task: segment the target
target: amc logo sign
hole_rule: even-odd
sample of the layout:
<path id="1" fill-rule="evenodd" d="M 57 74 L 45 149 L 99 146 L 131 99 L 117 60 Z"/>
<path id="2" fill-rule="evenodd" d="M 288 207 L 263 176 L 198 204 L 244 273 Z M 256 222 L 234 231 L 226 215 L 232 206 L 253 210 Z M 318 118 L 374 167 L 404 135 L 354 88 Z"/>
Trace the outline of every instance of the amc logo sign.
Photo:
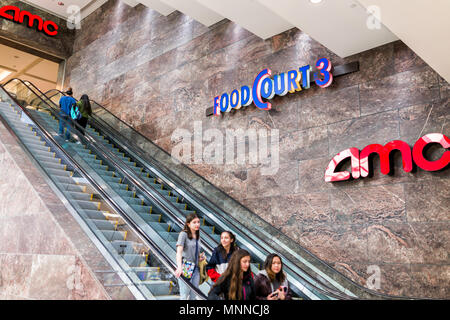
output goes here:
<path id="1" fill-rule="evenodd" d="M 411 172 L 413 168 L 413 159 L 417 166 L 426 171 L 437 171 L 445 168 L 450 162 L 450 151 L 445 151 L 441 158 L 435 161 L 430 161 L 424 158 L 423 152 L 426 146 L 433 143 L 439 144 L 446 149 L 450 148 L 450 139 L 445 135 L 438 133 L 432 133 L 424 136 L 416 142 L 412 150 L 408 144 L 399 140 L 392 141 L 383 146 L 379 144 L 372 144 L 364 148 L 361 152 L 356 148 L 350 148 L 339 153 L 332 159 L 327 168 L 325 174 L 325 182 L 332 182 L 348 180 L 351 176 L 355 179 L 369 176 L 369 156 L 374 153 L 378 154 L 380 158 L 380 169 L 382 173 L 386 175 L 390 172 L 390 164 L 389 155 L 391 151 L 398 150 L 401 152 L 404 172 Z M 348 171 L 334 172 L 338 165 L 348 158 L 351 158 L 351 174 Z"/>
<path id="2" fill-rule="evenodd" d="M 52 21 L 44 21 L 40 16 L 34 15 L 27 11 L 23 10 L 15 6 L 5 6 L 0 9 L 0 17 L 13 21 L 17 23 L 23 24 L 26 16 L 28 19 L 28 27 L 33 27 L 37 20 L 37 30 L 42 31 L 49 36 L 56 36 L 58 32 L 58 26 Z M 13 13 L 7 13 L 11 11 Z"/>

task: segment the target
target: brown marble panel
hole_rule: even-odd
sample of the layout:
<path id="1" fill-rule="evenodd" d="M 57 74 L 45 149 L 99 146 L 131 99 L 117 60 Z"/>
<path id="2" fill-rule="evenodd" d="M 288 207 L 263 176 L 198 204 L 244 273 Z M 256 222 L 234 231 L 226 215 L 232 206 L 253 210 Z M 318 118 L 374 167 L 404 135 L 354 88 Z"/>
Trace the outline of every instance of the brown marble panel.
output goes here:
<path id="1" fill-rule="evenodd" d="M 334 225 L 326 224 L 304 225 L 300 222 L 290 219 L 286 225 L 282 229 L 287 235 L 309 249 L 313 254 L 326 261 L 339 261 L 367 263 L 368 259 L 367 252 L 367 235 L 363 233 L 363 227 L 355 225 Z"/>
<path id="2" fill-rule="evenodd" d="M 211 30 L 211 35 L 208 45 L 210 49 L 210 53 L 228 46 L 238 41 L 246 38 L 252 35 L 251 33 L 238 25 L 230 21 L 225 21 L 227 22 L 217 24 L 217 26 Z"/>
<path id="3" fill-rule="evenodd" d="M 372 261 L 380 259 L 384 262 L 389 263 L 443 263 L 448 262 L 448 246 L 449 232 L 448 223 L 439 223 L 431 225 L 416 223 L 410 223 L 408 224 L 397 224 L 371 225 L 365 230 L 368 234 L 368 244 L 369 256 Z"/>
<path id="4" fill-rule="evenodd" d="M 419 56 L 415 54 L 413 50 L 412 50 L 405 44 L 401 41 L 397 41 L 393 43 L 394 47 L 394 68 L 395 72 L 403 72 L 423 67 L 427 65 Z"/>
<path id="5" fill-rule="evenodd" d="M 297 112 L 298 114 L 298 105 L 295 101 L 290 103 L 287 99 L 283 101 L 279 100 L 280 101 L 274 101 L 274 104 L 272 105 L 272 109 L 268 111 L 260 110 L 257 112 L 252 113 L 249 117 L 249 127 L 257 129 L 263 128 L 278 129 L 281 136 L 282 135 L 294 131 L 298 130 Z"/>
<path id="6" fill-rule="evenodd" d="M 423 297 L 429 297 L 441 299 L 447 299 L 450 295 L 450 269 L 449 265 L 417 265 L 413 264 L 411 267 L 411 276 L 412 280 L 411 285 L 413 294 Z"/>
<path id="7" fill-rule="evenodd" d="M 411 183 L 405 184 L 406 208 L 408 219 L 411 222 L 425 222 L 450 221 L 450 196 L 448 191 L 450 186 L 450 179 L 443 179 L 438 181 L 429 181 L 417 183 Z"/>
<path id="8" fill-rule="evenodd" d="M 378 80 L 361 84 L 360 91 L 361 115 L 371 114 L 403 107 L 411 105 L 435 100 L 439 99 L 439 88 L 437 74 L 429 67 L 400 73 Z"/>
<path id="9" fill-rule="evenodd" d="M 0 254 L 0 294 L 7 295 L 24 296 L 28 296 L 30 281 L 30 275 L 32 267 L 32 260 L 31 256 L 19 254 L 15 253 L 16 254 Z"/>
<path id="10" fill-rule="evenodd" d="M 440 86 L 440 91 L 441 99 L 446 99 L 450 98 L 450 86 L 448 82 L 444 79 L 441 76 L 439 80 Z"/>
<path id="11" fill-rule="evenodd" d="M 249 198 L 245 197 L 242 201 L 243 205 L 249 208 L 260 217 L 274 226 L 279 227 L 284 224 L 283 220 L 287 215 L 280 216 L 282 215 L 275 215 L 272 213 L 273 197 L 255 198 Z"/>
<path id="12" fill-rule="evenodd" d="M 304 129 L 337 122 L 354 118 L 358 118 L 360 116 L 359 103 L 359 91 L 358 86 L 351 87 L 336 91 L 334 90 L 330 90 L 326 93 L 302 100 L 300 109 L 299 110 L 299 128 Z"/>
<path id="13" fill-rule="evenodd" d="M 324 181 L 325 171 L 331 159 L 327 157 L 317 158 L 318 159 L 305 160 L 299 161 L 298 188 L 298 192 L 302 193 L 311 192 L 320 192 L 328 190 L 332 188 L 332 185 Z"/>
<path id="14" fill-rule="evenodd" d="M 403 185 L 389 185 L 382 186 L 359 188 L 353 188 L 349 189 L 343 188 L 336 190 L 330 194 L 331 206 L 336 217 L 336 222 L 341 223 L 356 223 L 363 224 L 369 222 L 373 224 L 389 221 L 398 222 L 402 222 L 406 221 L 405 206 L 405 197 Z"/>
<path id="15" fill-rule="evenodd" d="M 416 105 L 399 110 L 400 124 L 400 135 L 402 140 L 413 146 L 418 139 L 424 135 L 431 133 L 442 133 L 446 135 L 450 135 L 450 115 L 448 111 L 450 107 L 450 99 L 444 99 L 433 103 Z"/>
<path id="16" fill-rule="evenodd" d="M 75 288 L 78 275 L 76 265 L 76 260 L 74 256 L 54 255 L 33 255 L 33 263 L 30 275 L 30 284 L 29 293 L 31 298 L 49 300 L 64 300 L 72 298 L 72 292 Z"/>
<path id="17" fill-rule="evenodd" d="M 335 217 L 330 202 L 330 194 L 326 193 L 302 193 L 276 197 L 271 197 L 271 215 L 270 219 L 274 222 L 273 225 L 285 227 L 288 224 L 293 221 L 306 225 L 313 225 L 323 223 L 335 223 Z"/>
<path id="18" fill-rule="evenodd" d="M 358 148 L 361 150 L 367 145 L 376 143 L 384 145 L 386 143 L 393 140 L 398 139 L 398 124 L 399 120 L 397 111 L 389 111 L 391 112 L 386 112 L 337 123 L 328 126 L 330 150 L 330 156 L 332 157 L 338 153 L 349 148 L 354 147 Z"/>
<path id="19" fill-rule="evenodd" d="M 18 220 L 16 226 L 15 224 L 16 235 L 19 239 L 19 246 L 18 248 L 19 252 L 33 254 L 60 254 L 73 255 L 74 251 L 72 245 L 67 240 L 66 236 L 59 226 L 58 227 L 50 217 L 42 218 L 44 217 L 24 216 Z"/>
<path id="20" fill-rule="evenodd" d="M 261 168 L 253 169 L 249 169 L 248 174 L 248 193 L 247 198 L 255 198 L 282 195 L 286 195 L 296 193 L 298 188 L 298 178 L 297 174 L 298 162 L 292 162 L 290 163 L 280 164 L 279 168 L 276 174 L 270 175 L 261 175 Z"/>
<path id="21" fill-rule="evenodd" d="M 300 131 L 296 131 L 289 133 L 280 136 L 279 146 L 280 150 L 280 163 L 291 162 L 297 160 L 303 160 L 320 158 L 328 155 L 328 144 L 327 127 L 323 126 Z"/>

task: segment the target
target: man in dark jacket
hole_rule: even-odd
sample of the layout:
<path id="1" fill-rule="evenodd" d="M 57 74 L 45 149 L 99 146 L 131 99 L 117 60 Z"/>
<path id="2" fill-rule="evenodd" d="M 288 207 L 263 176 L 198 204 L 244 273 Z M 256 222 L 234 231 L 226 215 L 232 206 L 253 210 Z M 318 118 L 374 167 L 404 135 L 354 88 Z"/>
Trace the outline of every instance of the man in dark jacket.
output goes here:
<path id="1" fill-rule="evenodd" d="M 64 137 L 66 141 L 70 141 L 70 134 L 69 127 L 66 122 L 67 122 L 71 121 L 70 114 L 71 106 L 76 103 L 76 101 L 73 97 L 73 93 L 72 88 L 69 87 L 67 91 L 66 92 L 67 96 L 62 96 L 60 99 L 59 104 L 60 108 L 60 112 L 59 114 L 61 118 L 59 122 L 59 135 Z M 64 134 L 64 128 L 66 128 L 65 135 Z"/>

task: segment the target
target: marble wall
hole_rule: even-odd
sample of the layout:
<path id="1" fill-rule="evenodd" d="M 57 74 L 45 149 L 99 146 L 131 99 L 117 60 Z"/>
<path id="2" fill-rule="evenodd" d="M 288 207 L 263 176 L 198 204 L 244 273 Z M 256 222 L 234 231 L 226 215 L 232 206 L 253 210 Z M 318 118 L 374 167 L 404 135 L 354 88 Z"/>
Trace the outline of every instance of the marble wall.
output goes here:
<path id="1" fill-rule="evenodd" d="M 121 283 L 116 279 L 101 279 L 94 271 L 101 270 L 110 270 L 111 268 L 101 254 L 92 243 L 61 201 L 57 197 L 48 185 L 41 174 L 1 122 L 0 125 L 0 170 L 2 179 L 0 181 L 0 300 L 53 300 L 134 299 L 126 287 L 109 287 L 104 285 L 110 283 Z"/>
<path id="2" fill-rule="evenodd" d="M 432 173 L 418 169 L 411 173 L 402 172 L 399 154 L 393 158 L 394 173 L 386 177 L 380 173 L 378 160 L 374 159 L 374 177 L 339 183 L 324 183 L 324 174 L 326 167 L 335 154 L 350 147 L 362 148 L 373 143 L 384 144 L 397 138 L 413 145 L 418 138 L 427 133 L 437 132 L 450 135 L 449 84 L 404 44 L 398 41 L 343 59 L 337 56 L 298 29 L 293 29 L 264 41 L 230 21 L 225 20 L 207 28 L 178 11 L 165 17 L 141 5 L 131 8 L 118 0 L 111 0 L 85 20 L 76 35 L 73 54 L 68 61 L 66 83 L 74 88 L 76 97 L 85 92 L 170 153 L 174 145 L 171 136 L 176 129 L 183 128 L 192 132 L 196 121 L 200 121 L 203 129 L 216 128 L 220 130 L 262 128 L 279 130 L 280 166 L 275 175 L 261 175 L 261 166 L 246 164 L 225 165 L 191 164 L 191 168 L 303 246 L 358 283 L 365 285 L 370 274 L 368 267 L 375 264 L 381 271 L 380 292 L 398 295 L 449 298 L 450 278 L 449 249 L 450 227 L 449 169 Z M 273 109 L 269 111 L 256 110 L 254 106 L 218 117 L 205 117 L 205 108 L 212 106 L 213 97 L 253 82 L 255 75 L 265 67 L 270 67 L 274 74 L 315 62 L 321 56 L 329 57 L 335 66 L 359 60 L 361 71 L 338 78 L 328 89 L 312 88 L 303 92 L 273 99 Z M 439 157 L 443 150 L 431 150 L 431 157 Z"/>

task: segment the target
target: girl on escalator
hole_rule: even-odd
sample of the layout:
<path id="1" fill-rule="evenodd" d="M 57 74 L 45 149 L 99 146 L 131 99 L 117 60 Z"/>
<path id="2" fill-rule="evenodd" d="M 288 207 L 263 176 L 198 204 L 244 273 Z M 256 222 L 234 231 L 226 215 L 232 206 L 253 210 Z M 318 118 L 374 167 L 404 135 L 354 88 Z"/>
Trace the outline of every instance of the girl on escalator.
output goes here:
<path id="1" fill-rule="evenodd" d="M 235 242 L 236 240 L 234 234 L 230 231 L 225 231 L 221 233 L 220 243 L 219 246 L 215 248 L 208 263 L 206 267 L 206 271 L 211 280 L 215 282 L 226 269 L 231 256 L 238 248 Z"/>
<path id="2" fill-rule="evenodd" d="M 82 117 L 78 120 L 77 119 L 77 123 L 83 128 L 79 130 L 84 135 L 87 124 L 90 115 L 91 116 L 92 115 L 92 111 L 90 101 L 88 95 L 84 94 L 83 94 L 80 99 L 77 103 L 77 105 L 80 111 Z"/>
<path id="3" fill-rule="evenodd" d="M 249 252 L 243 249 L 237 249 L 232 255 L 226 270 L 212 287 L 208 295 L 208 300 L 255 300 L 254 277 L 250 267 L 251 258 Z"/>
<path id="4" fill-rule="evenodd" d="M 292 300 L 292 293 L 289 288 L 288 282 L 286 278 L 286 275 L 283 270 L 283 266 L 281 258 L 276 254 L 272 253 L 267 256 L 264 264 L 264 269 L 259 271 L 258 275 L 255 278 L 255 283 L 256 299 L 261 300 Z"/>
<path id="5" fill-rule="evenodd" d="M 200 218 L 194 213 L 192 213 L 187 216 L 183 230 L 180 232 L 176 246 L 176 256 L 177 268 L 174 275 L 178 278 L 183 277 L 184 280 L 191 283 L 194 287 L 198 288 L 200 284 L 200 273 L 199 262 L 205 259 L 204 253 L 200 254 L 201 249 L 200 246 Z M 179 278 L 180 300 L 194 300 L 196 296 L 194 291 L 183 281 Z"/>

